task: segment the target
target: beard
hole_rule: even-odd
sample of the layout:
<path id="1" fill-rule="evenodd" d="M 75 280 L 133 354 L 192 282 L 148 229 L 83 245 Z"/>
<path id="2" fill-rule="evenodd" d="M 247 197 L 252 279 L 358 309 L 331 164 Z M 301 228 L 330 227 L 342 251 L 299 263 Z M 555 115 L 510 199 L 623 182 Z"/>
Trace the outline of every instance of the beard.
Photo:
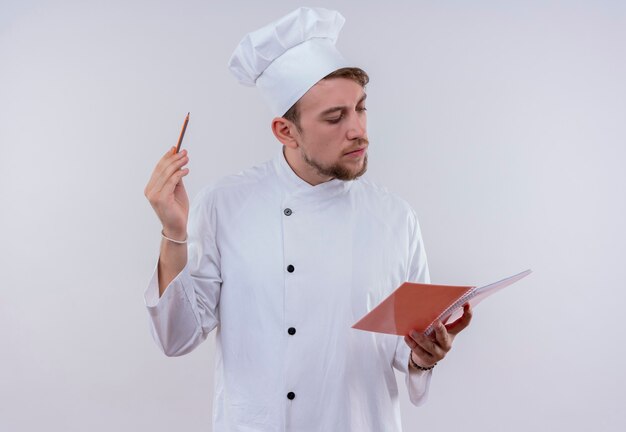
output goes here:
<path id="1" fill-rule="evenodd" d="M 366 152 L 364 156 L 361 168 L 356 171 L 352 170 L 349 166 L 345 166 L 339 162 L 331 165 L 324 165 L 313 159 L 308 156 L 300 146 L 303 159 L 310 167 L 315 169 L 320 176 L 329 177 L 345 181 L 355 180 L 361 176 L 367 171 L 368 157 Z M 362 140 L 367 144 L 368 140 Z"/>

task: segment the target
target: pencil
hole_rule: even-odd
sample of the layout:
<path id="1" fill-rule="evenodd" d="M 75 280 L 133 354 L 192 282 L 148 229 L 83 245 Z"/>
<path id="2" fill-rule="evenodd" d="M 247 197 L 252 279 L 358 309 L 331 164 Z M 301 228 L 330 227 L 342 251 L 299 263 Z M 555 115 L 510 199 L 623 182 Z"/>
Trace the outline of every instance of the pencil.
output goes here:
<path id="1" fill-rule="evenodd" d="M 173 153 L 177 153 L 179 152 L 186 129 L 187 125 L 189 121 L 189 113 L 190 115 L 189 111 L 184 121 L 180 135 L 178 141 L 175 152 Z"/>

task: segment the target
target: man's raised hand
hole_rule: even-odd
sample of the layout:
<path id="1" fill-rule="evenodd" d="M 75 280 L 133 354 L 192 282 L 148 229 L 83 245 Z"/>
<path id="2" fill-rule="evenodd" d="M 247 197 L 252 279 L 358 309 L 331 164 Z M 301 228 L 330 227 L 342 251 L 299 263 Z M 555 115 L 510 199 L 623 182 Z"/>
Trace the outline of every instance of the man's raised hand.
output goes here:
<path id="1" fill-rule="evenodd" d="M 181 168 L 189 162 L 186 149 L 174 154 L 175 147 L 171 147 L 163 156 L 157 164 L 148 183 L 145 188 L 144 194 L 151 204 L 163 226 L 163 231 L 166 236 L 176 239 L 184 239 L 186 235 L 189 209 L 189 202 L 182 178 L 189 173 L 189 168 Z"/>

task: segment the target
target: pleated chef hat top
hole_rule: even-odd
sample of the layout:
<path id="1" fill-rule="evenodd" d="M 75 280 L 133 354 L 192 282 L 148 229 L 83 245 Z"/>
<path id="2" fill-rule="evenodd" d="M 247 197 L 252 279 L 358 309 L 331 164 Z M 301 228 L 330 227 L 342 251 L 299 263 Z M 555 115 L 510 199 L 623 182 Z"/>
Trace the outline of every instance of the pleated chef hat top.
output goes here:
<path id="1" fill-rule="evenodd" d="M 322 8 L 301 7 L 279 19 L 245 36 L 236 48 L 229 61 L 229 68 L 241 84 L 257 87 L 274 115 L 280 117 L 314 85 L 325 76 L 337 69 L 350 66 L 347 61 L 334 46 L 345 19 L 339 12 Z"/>

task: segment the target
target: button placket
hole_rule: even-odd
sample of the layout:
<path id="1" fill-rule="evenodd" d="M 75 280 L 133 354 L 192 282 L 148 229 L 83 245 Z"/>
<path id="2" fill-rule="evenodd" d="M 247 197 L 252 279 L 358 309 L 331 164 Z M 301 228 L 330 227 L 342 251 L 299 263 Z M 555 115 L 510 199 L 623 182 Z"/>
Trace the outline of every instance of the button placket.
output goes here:
<path id="1" fill-rule="evenodd" d="M 299 307 L 296 307 L 298 294 L 297 280 L 298 280 L 295 263 L 298 262 L 301 252 L 297 239 L 299 236 L 298 232 L 302 229 L 302 221 L 297 216 L 297 209 L 292 206 L 295 202 L 288 203 L 283 201 L 282 210 L 284 248 L 283 249 L 284 257 L 285 293 L 285 305 L 284 324 L 286 328 L 288 341 L 286 354 L 288 359 L 293 360 L 298 358 L 299 348 L 298 339 L 295 339 L 296 329 L 294 325 L 298 323 Z M 289 390 L 290 385 L 297 381 L 296 377 L 302 373 L 298 364 L 288 360 L 288 366 L 286 371 L 287 399 L 290 401 L 294 400 L 296 396 L 295 392 Z"/>

